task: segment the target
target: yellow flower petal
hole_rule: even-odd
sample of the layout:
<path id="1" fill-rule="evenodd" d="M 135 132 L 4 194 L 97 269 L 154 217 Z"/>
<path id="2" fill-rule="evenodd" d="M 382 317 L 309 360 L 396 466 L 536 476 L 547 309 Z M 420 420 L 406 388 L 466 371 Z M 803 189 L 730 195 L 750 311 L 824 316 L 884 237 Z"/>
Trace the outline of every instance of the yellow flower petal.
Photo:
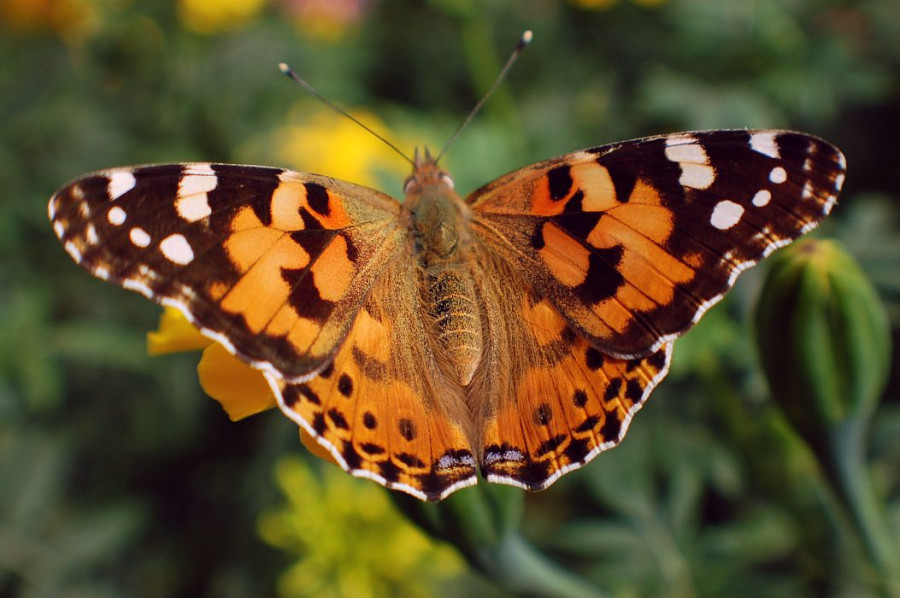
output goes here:
<path id="1" fill-rule="evenodd" d="M 276 140 L 276 156 L 279 160 L 296 165 L 301 171 L 325 173 L 329 176 L 372 187 L 379 187 L 378 175 L 388 174 L 400 181 L 407 172 L 409 166 L 380 140 L 346 117 L 327 111 L 321 111 L 308 118 L 303 125 L 287 128 Z M 391 139 L 391 134 L 381 122 L 367 111 L 353 110 L 351 114 L 374 130 Z M 301 105 L 304 112 L 308 112 L 309 104 L 305 103 Z M 400 146 L 406 145 L 400 140 Z"/>
<path id="2" fill-rule="evenodd" d="M 180 19 L 186 27 L 199 33 L 212 34 L 239 27 L 247 22 L 260 13 L 266 4 L 266 0 L 180 0 L 177 5 Z"/>
<path id="3" fill-rule="evenodd" d="M 160 317 L 158 329 L 156 331 L 147 333 L 147 349 L 149 355 L 158 355 L 167 353 L 200 350 L 212 343 L 210 339 L 200 334 L 198 330 L 177 310 L 167 306 Z"/>
<path id="4" fill-rule="evenodd" d="M 231 420 L 236 421 L 266 410 L 276 406 L 276 400 L 261 372 L 253 369 L 232 355 L 221 344 L 213 343 L 205 349 L 198 365 L 198 375 L 203 391 L 221 404 Z"/>
<path id="5" fill-rule="evenodd" d="M 301 427 L 299 431 L 301 442 L 306 449 L 310 451 L 313 455 L 338 466 L 338 463 L 327 449 L 317 442 L 315 438 L 309 434 Z"/>

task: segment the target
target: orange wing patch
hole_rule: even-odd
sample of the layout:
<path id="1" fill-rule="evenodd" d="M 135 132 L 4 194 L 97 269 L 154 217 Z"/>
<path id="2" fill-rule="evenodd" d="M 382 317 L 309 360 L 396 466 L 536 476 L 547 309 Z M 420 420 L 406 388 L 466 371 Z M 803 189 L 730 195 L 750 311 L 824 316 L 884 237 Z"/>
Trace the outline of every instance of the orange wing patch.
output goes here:
<path id="1" fill-rule="evenodd" d="M 544 489 L 562 475 L 584 465 L 602 451 L 617 445 L 624 436 L 632 417 L 642 406 L 651 391 L 667 372 L 671 345 L 667 345 L 647 358 L 623 360 L 603 356 L 580 337 L 572 346 L 572 354 L 551 367 L 537 366 L 529 370 L 517 385 L 515 397 L 501 402 L 499 410 L 484 423 L 482 473 L 490 481 L 514 485 L 530 490 Z"/>
<path id="2" fill-rule="evenodd" d="M 231 259 L 238 276 L 237 281 L 222 297 L 220 305 L 226 312 L 242 316 L 253 334 L 260 334 L 276 317 L 276 313 L 289 303 L 291 288 L 289 281 L 283 275 L 284 270 L 302 270 L 309 266 L 311 258 L 309 253 L 286 233 L 272 226 L 265 226 L 250 208 L 243 208 L 234 219 L 232 235 L 225 240 L 225 249 Z M 309 350 L 306 346 L 297 348 L 302 352 Z M 283 314 L 277 319 L 282 320 L 287 316 Z M 277 328 L 285 328 L 283 324 Z"/>
<path id="3" fill-rule="evenodd" d="M 208 336 L 220 341 L 249 364 L 290 380 L 307 378 L 330 360 L 381 269 L 390 261 L 404 235 L 399 219 L 399 204 L 389 196 L 367 188 L 324 177 L 272 168 L 218 164 L 174 164 L 107 170 L 82 177 L 55 193 L 49 207 L 55 230 L 74 259 L 91 272 L 179 310 Z"/>
<path id="4" fill-rule="evenodd" d="M 538 253 L 544 265 L 559 282 L 568 287 L 575 287 L 585 282 L 590 264 L 590 249 L 583 244 L 566 233 L 550 220 L 540 226 L 540 233 L 543 239 L 542 246 Z"/>
<path id="5" fill-rule="evenodd" d="M 579 151 L 514 171 L 472 193 L 467 200 L 473 209 L 473 231 L 537 281 L 537 286 L 573 327 L 600 350 L 625 359 L 650 355 L 684 332 L 731 287 L 739 274 L 765 256 L 816 226 L 833 209 L 847 168 L 841 151 L 820 139 L 791 131 L 734 131 L 685 133 L 634 140 Z"/>
<path id="6" fill-rule="evenodd" d="M 396 247 L 401 234 L 399 228 L 365 221 L 373 216 L 359 205 L 351 215 L 343 197 L 336 191 L 289 172 L 281 174 L 267 204 L 241 207 L 230 220 L 230 234 L 222 244 L 234 270 L 227 280 L 211 280 L 208 284 L 209 294 L 217 299 L 223 312 L 242 320 L 252 334 L 266 336 L 276 340 L 280 356 L 295 357 L 294 363 L 321 363 L 329 357 L 347 330 L 351 319 L 377 271 L 360 267 L 374 264 L 377 270 Z M 276 367 L 282 376 L 297 370 L 281 363 Z"/>
<path id="7" fill-rule="evenodd" d="M 544 489 L 566 472 L 576 469 L 621 440 L 633 415 L 640 409 L 652 389 L 667 373 L 671 346 L 666 345 L 647 357 L 629 360 L 613 358 L 598 351 L 572 328 L 551 301 L 536 294 L 520 273 L 513 270 L 503 258 L 494 256 L 489 248 L 482 248 L 476 260 L 484 270 L 477 276 L 487 309 L 489 340 L 483 365 L 468 391 L 475 418 L 478 423 L 482 474 L 490 481 L 514 485 L 531 490 Z"/>

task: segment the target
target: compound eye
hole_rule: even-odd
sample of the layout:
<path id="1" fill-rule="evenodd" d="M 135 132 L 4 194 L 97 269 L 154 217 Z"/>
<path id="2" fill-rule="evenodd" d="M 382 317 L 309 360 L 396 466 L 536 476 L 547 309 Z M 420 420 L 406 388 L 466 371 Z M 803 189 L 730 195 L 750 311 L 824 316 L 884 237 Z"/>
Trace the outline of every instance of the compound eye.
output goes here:
<path id="1" fill-rule="evenodd" d="M 404 182 L 403 187 L 403 191 L 408 194 L 410 191 L 415 181 L 415 177 L 408 177 Z"/>
<path id="2" fill-rule="evenodd" d="M 441 180 L 451 189 L 454 189 L 454 183 L 453 179 L 449 175 L 445 173 L 441 173 L 440 176 Z"/>

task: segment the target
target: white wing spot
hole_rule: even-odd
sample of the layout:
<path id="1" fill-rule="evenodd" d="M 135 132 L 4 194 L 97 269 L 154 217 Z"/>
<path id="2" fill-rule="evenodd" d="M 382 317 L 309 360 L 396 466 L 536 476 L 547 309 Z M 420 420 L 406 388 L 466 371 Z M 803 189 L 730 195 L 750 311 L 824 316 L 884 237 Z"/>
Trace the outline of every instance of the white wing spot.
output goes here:
<path id="1" fill-rule="evenodd" d="M 191 262 L 194 258 L 194 254 L 190 245 L 184 236 L 180 234 L 172 234 L 161 241 L 159 246 L 161 251 L 165 257 L 174 263 L 181 265 L 185 265 Z"/>
<path id="2" fill-rule="evenodd" d="M 697 141 L 696 137 L 689 134 L 671 135 L 665 141 L 666 145 L 665 152 L 666 158 L 673 162 L 678 163 L 682 171 L 679 183 L 684 186 L 701 190 L 709 188 L 715 180 L 715 169 L 709 165 L 709 159 L 705 150 Z"/>
<path id="3" fill-rule="evenodd" d="M 121 284 L 124 288 L 137 291 L 149 298 L 154 297 L 154 293 L 146 283 L 140 280 L 132 279 L 126 279 L 121 282 Z"/>
<path id="4" fill-rule="evenodd" d="M 216 174 L 212 167 L 212 163 L 202 162 L 198 162 L 196 163 L 187 163 L 184 167 L 184 172 L 185 176 L 199 175 L 204 177 L 211 176 L 215 178 Z"/>
<path id="5" fill-rule="evenodd" d="M 116 200 L 124 194 L 134 188 L 136 184 L 136 180 L 132 171 L 123 170 L 120 170 L 109 173 L 107 193 L 110 200 Z"/>
<path id="6" fill-rule="evenodd" d="M 708 189 L 713 183 L 715 179 L 715 169 L 710 166 L 701 164 L 681 163 L 682 173 L 679 179 L 679 183 L 684 186 L 700 190 Z"/>
<path id="7" fill-rule="evenodd" d="M 771 170 L 769 175 L 769 179 L 772 183 L 779 184 L 784 183 L 787 179 L 787 173 L 785 169 L 781 166 L 777 166 Z"/>
<path id="8" fill-rule="evenodd" d="M 143 248 L 149 246 L 151 239 L 150 235 L 144 230 L 138 227 L 133 227 L 129 233 L 129 237 L 132 243 L 137 246 Z"/>
<path id="9" fill-rule="evenodd" d="M 127 215 L 125 211 L 119 206 L 113 206 L 108 212 L 107 217 L 110 224 L 117 226 L 122 225 L 126 221 Z"/>
<path id="10" fill-rule="evenodd" d="M 185 196 L 200 193 L 206 193 L 215 189 L 218 183 L 217 176 L 208 164 L 200 164 L 187 167 L 186 172 L 179 182 L 178 196 Z"/>
<path id="11" fill-rule="evenodd" d="M 814 194 L 814 188 L 812 182 L 808 179 L 804 185 L 802 193 L 802 198 L 807 199 L 812 198 Z"/>
<path id="12" fill-rule="evenodd" d="M 54 231 L 58 238 L 62 238 L 65 232 L 65 227 L 61 222 L 57 221 L 53 223 L 53 227 Z"/>
<path id="13" fill-rule="evenodd" d="M 86 234 L 87 240 L 90 245 L 97 245 L 100 240 L 95 227 L 93 224 L 88 224 L 86 228 Z"/>
<path id="14" fill-rule="evenodd" d="M 82 260 L 82 254 L 78 247 L 71 241 L 67 241 L 64 246 L 65 249 L 75 261 L 80 263 Z"/>
<path id="15" fill-rule="evenodd" d="M 780 151 L 776 139 L 778 133 L 770 131 L 762 131 L 751 134 L 750 145 L 752 150 L 775 159 L 780 158 Z"/>
<path id="16" fill-rule="evenodd" d="M 836 191 L 840 191 L 844 182 L 845 178 L 845 173 L 841 173 L 835 176 L 834 183 L 834 187 Z"/>
<path id="17" fill-rule="evenodd" d="M 204 219 L 211 215 L 211 210 L 206 192 L 201 192 L 179 197 L 176 201 L 176 208 L 178 213 L 181 218 L 189 222 L 195 222 Z"/>
<path id="18" fill-rule="evenodd" d="M 708 157 L 703 147 L 698 143 L 688 143 L 690 144 L 668 145 L 665 149 L 665 156 L 671 161 L 679 163 L 700 164 L 708 164 Z"/>
<path id="19" fill-rule="evenodd" d="M 721 230 L 726 230 L 737 224 L 740 220 L 744 212 L 744 208 L 740 205 L 729 200 L 722 200 L 716 204 L 711 215 L 710 222 L 713 226 Z"/>
<path id="20" fill-rule="evenodd" d="M 98 266 L 93 270 L 93 274 L 98 277 L 105 280 L 109 279 L 110 273 L 107 267 L 103 266 Z"/>
<path id="21" fill-rule="evenodd" d="M 752 200 L 753 205 L 757 207 L 762 207 L 768 204 L 771 199 L 771 192 L 765 189 L 764 189 L 757 192 L 754 196 Z"/>
<path id="22" fill-rule="evenodd" d="M 693 144 L 697 143 L 697 138 L 693 135 L 689 133 L 677 133 L 666 136 L 665 143 L 668 146 L 672 146 L 684 144 Z"/>

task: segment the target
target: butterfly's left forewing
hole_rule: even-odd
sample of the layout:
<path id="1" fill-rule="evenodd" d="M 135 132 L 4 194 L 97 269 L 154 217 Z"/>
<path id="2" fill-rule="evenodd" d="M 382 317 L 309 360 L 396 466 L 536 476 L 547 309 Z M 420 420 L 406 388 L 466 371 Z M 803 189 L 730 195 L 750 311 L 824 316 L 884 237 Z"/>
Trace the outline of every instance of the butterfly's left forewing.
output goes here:
<path id="1" fill-rule="evenodd" d="M 141 293 L 158 302 L 177 307 L 206 334 L 220 341 L 244 360 L 279 377 L 303 380 L 325 366 L 338 348 L 375 279 L 397 249 L 402 233 L 397 220 L 399 204 L 388 196 L 373 190 L 326 177 L 273 168 L 217 164 L 176 164 L 107 170 L 77 179 L 54 194 L 48 209 L 54 230 L 73 259 L 95 275 Z"/>
<path id="2" fill-rule="evenodd" d="M 808 135 L 786 131 L 739 131 L 685 133 L 630 141 L 580 151 L 515 171 L 472 193 L 467 200 L 473 208 L 473 232 L 487 244 L 519 266 L 568 321 L 600 351 L 626 359 L 647 356 L 688 329 L 734 282 L 739 273 L 766 255 L 816 226 L 832 209 L 844 178 L 844 156 L 829 143 Z"/>

